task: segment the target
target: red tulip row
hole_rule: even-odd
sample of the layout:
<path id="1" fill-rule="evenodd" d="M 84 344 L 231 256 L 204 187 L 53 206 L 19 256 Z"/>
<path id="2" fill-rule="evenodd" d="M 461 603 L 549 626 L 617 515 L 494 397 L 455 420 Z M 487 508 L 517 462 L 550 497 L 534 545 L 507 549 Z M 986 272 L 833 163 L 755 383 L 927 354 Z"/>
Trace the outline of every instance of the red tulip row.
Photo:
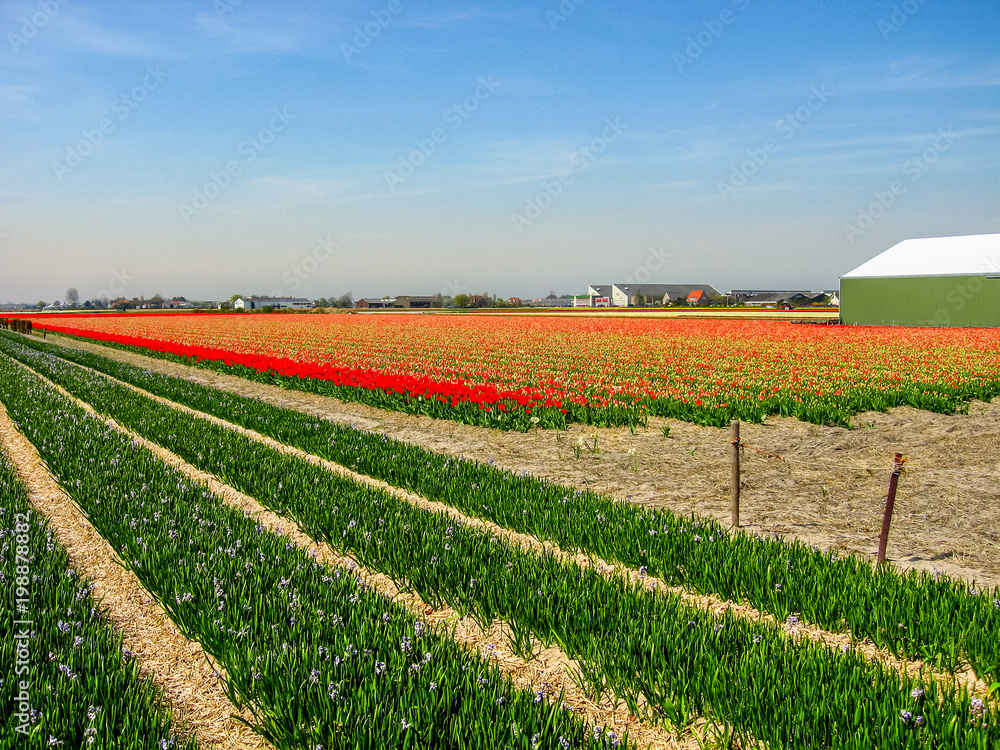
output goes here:
<path id="1" fill-rule="evenodd" d="M 989 329 L 904 329 L 791 325 L 782 321 L 564 318 L 403 315 L 338 316 L 142 314 L 122 316 L 48 316 L 36 319 L 36 326 L 199 363 L 203 365 L 390 408 L 501 427 L 562 426 L 568 421 L 623 425 L 641 423 L 649 414 L 722 425 L 733 417 L 758 422 L 770 414 L 790 415 L 811 421 L 846 424 L 856 412 L 905 405 L 941 411 L 961 410 L 970 398 L 988 399 L 1000 393 L 1000 331 Z"/>

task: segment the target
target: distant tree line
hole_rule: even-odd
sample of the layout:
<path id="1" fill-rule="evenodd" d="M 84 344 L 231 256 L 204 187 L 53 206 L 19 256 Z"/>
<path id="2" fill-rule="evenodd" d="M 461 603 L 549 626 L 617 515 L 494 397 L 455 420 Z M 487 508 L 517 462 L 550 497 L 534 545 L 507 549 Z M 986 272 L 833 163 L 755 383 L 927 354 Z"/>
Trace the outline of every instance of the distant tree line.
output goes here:
<path id="1" fill-rule="evenodd" d="M 317 307 L 342 308 L 354 308 L 354 300 L 352 292 L 349 291 L 337 297 L 332 296 L 329 298 L 321 297 L 313 302 Z"/>

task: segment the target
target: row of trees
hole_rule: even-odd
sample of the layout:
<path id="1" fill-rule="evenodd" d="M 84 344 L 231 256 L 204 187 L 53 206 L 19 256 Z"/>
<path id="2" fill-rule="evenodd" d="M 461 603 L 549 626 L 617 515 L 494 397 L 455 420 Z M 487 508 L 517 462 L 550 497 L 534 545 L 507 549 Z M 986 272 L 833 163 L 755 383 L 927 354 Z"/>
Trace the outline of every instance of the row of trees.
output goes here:
<path id="1" fill-rule="evenodd" d="M 482 292 L 484 293 L 471 295 L 462 293 L 457 294 L 453 297 L 442 297 L 441 293 L 436 296 L 441 299 L 441 304 L 436 306 L 460 308 L 460 309 L 481 307 L 500 308 L 510 308 L 515 306 L 509 300 L 487 292 Z M 556 296 L 553 291 L 549 296 L 554 299 Z"/>
<path id="2" fill-rule="evenodd" d="M 127 308 L 132 307 L 141 307 L 149 305 L 159 307 L 167 303 L 168 299 L 158 293 L 148 299 L 143 295 L 130 300 L 126 299 L 111 300 L 106 296 L 97 297 L 80 302 L 80 294 L 76 288 L 71 287 L 65 292 L 63 308 L 68 309 L 107 309 L 111 307 Z M 38 301 L 37 306 L 42 309 L 49 304 L 44 301 Z M 171 297 L 170 300 L 186 301 L 184 297 Z"/>
<path id="3" fill-rule="evenodd" d="M 331 296 L 330 298 L 321 297 L 315 301 L 316 306 L 320 307 L 341 308 L 354 308 L 354 300 L 352 292 L 349 291 L 338 297 Z"/>
<path id="4" fill-rule="evenodd" d="M 144 295 L 130 300 L 122 299 L 112 301 L 105 297 L 86 300 L 81 305 L 79 291 L 71 286 L 65 293 L 65 307 L 71 309 L 105 309 L 112 307 L 123 309 L 145 307 L 160 307 L 168 302 L 168 299 L 157 293 L 147 300 Z M 435 295 L 433 307 L 471 308 L 480 307 L 508 308 L 513 306 L 508 300 L 488 292 L 477 294 L 458 293 L 452 297 L 439 293 Z M 327 308 L 352 308 L 356 305 L 352 292 L 349 291 L 339 296 L 321 297 L 313 301 L 315 306 Z M 235 294 L 219 305 L 223 309 L 233 309 L 236 300 L 247 295 Z M 644 299 L 640 293 L 638 305 L 657 304 L 660 300 Z M 557 298 L 556 293 L 552 290 L 547 298 Z M 48 304 L 39 300 L 37 307 L 42 308 Z M 186 301 L 184 297 L 172 297 L 171 300 Z M 685 301 L 679 299 L 675 304 L 683 305 Z"/>
<path id="5" fill-rule="evenodd" d="M 179 296 L 167 298 L 158 293 L 147 299 L 144 295 L 130 299 L 120 298 L 116 300 L 112 300 L 105 296 L 89 299 L 81 303 L 79 291 L 71 286 L 65 293 L 63 309 L 103 309 L 116 308 L 123 309 L 149 307 L 159 308 L 173 300 L 187 302 L 186 298 Z M 322 297 L 314 301 L 317 307 L 348 308 L 354 308 L 354 300 L 352 292 L 348 291 L 340 296 Z M 235 294 L 219 305 L 223 309 L 233 309 L 236 300 L 247 295 Z M 37 304 L 37 308 L 44 308 L 50 304 L 41 299 Z"/>

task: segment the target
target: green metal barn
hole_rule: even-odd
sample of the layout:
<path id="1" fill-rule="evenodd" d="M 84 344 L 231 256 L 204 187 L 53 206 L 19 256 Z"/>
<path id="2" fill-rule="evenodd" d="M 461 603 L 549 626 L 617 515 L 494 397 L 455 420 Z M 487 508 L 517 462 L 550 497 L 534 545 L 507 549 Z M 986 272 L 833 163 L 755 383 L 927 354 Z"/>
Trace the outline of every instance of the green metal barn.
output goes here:
<path id="1" fill-rule="evenodd" d="M 841 323 L 853 325 L 876 325 L 960 327 L 1000 327 L 1000 234 L 913 239 L 901 242 L 841 277 L 840 304 Z"/>

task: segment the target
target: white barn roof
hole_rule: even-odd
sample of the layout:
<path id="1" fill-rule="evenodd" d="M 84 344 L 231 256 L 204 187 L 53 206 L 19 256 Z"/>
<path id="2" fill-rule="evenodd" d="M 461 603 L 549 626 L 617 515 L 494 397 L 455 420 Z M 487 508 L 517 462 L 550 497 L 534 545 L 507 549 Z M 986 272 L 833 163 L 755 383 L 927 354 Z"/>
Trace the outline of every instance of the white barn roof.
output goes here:
<path id="1" fill-rule="evenodd" d="M 861 278 L 974 275 L 1000 273 L 1000 233 L 977 235 L 914 239 L 904 240 L 844 275 L 842 278 Z"/>

